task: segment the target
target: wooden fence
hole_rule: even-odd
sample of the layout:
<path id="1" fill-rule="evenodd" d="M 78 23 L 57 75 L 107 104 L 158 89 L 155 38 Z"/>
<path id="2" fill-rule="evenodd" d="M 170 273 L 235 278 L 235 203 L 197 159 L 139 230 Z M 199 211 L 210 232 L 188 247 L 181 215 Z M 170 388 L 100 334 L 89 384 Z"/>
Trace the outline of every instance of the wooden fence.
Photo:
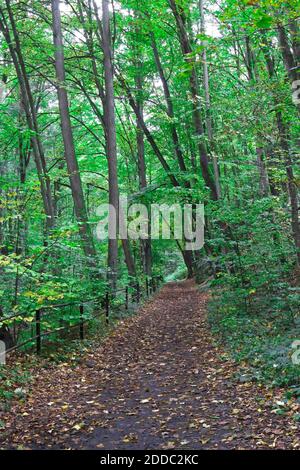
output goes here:
<path id="1" fill-rule="evenodd" d="M 67 303 L 63 304 L 55 304 L 42 307 L 36 310 L 34 319 L 35 331 L 33 335 L 31 335 L 29 339 L 6 350 L 6 354 L 10 353 L 27 345 L 30 343 L 35 342 L 35 348 L 37 355 L 41 354 L 42 348 L 42 338 L 67 330 L 78 328 L 79 336 L 79 340 L 84 340 L 85 334 L 85 325 L 94 319 L 99 317 L 99 313 L 104 313 L 106 325 L 110 323 L 110 315 L 113 309 L 113 304 L 111 295 L 109 291 L 106 291 L 105 296 L 101 298 L 97 297 L 80 302 Z M 145 285 L 141 285 L 139 282 L 135 282 L 134 285 L 128 285 L 123 289 L 117 290 L 116 295 L 124 294 L 125 300 L 125 310 L 129 311 L 130 301 L 136 304 L 140 303 L 141 299 L 147 297 L 156 291 L 161 281 L 161 277 L 153 277 L 150 281 L 146 278 Z M 65 307 L 74 307 L 78 308 L 78 314 L 79 322 L 72 325 L 68 325 L 45 331 L 43 329 L 43 316 L 45 312 L 53 311 Z M 84 318 L 86 305 L 91 303 L 92 301 L 100 307 L 100 311 L 89 318 Z M 2 323 L 7 319 L 3 318 Z"/>

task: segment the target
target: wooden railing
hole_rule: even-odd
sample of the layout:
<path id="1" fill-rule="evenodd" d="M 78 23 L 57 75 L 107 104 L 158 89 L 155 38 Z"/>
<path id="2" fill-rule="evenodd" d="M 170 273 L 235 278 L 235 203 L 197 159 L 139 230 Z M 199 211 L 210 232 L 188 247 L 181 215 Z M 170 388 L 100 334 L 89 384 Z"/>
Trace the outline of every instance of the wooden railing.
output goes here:
<path id="1" fill-rule="evenodd" d="M 113 309 L 113 299 L 109 291 L 106 291 L 105 296 L 91 298 L 84 301 L 48 305 L 36 310 L 34 319 L 35 327 L 35 334 L 30 336 L 27 340 L 13 346 L 6 350 L 6 354 L 13 352 L 35 341 L 35 348 L 37 355 L 41 354 L 42 348 L 42 338 L 67 330 L 78 328 L 80 341 L 85 339 L 85 325 L 96 318 L 99 318 L 99 313 L 105 314 L 105 320 L 106 324 L 110 324 L 110 316 Z M 122 289 L 117 290 L 116 295 L 124 294 L 125 303 L 124 304 L 125 310 L 128 311 L 131 299 L 132 304 L 139 304 L 142 299 L 148 297 L 157 290 L 161 281 L 161 277 L 154 277 L 149 280 L 147 278 L 143 286 L 139 282 L 135 282 Z M 66 307 L 77 307 L 79 322 L 74 324 L 56 328 L 51 330 L 43 331 L 43 316 L 45 312 L 64 308 Z M 90 318 L 84 318 L 85 306 L 93 302 L 101 309 L 97 313 L 90 316 Z M 7 317 L 0 320 L 0 325 L 6 321 L 13 317 Z"/>

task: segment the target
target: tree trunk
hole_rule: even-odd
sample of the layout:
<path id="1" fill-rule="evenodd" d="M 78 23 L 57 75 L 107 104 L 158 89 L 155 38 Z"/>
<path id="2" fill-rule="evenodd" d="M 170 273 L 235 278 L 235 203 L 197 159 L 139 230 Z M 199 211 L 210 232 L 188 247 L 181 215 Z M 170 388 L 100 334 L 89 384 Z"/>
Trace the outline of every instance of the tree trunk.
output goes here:
<path id="1" fill-rule="evenodd" d="M 284 26 L 278 24 L 278 34 L 279 44 L 282 56 L 286 71 L 292 87 L 297 80 L 299 80 L 300 75 L 297 68 L 297 63 L 295 60 L 289 44 L 289 40 Z M 300 112 L 300 105 L 299 102 L 296 106 L 299 114 Z M 298 51 L 298 47 L 296 50 Z"/>
<path id="2" fill-rule="evenodd" d="M 260 183 L 260 195 L 263 197 L 268 195 L 269 193 L 269 180 L 264 161 L 264 149 L 261 147 L 257 147 L 256 151 L 257 155 L 257 166 L 259 171 Z"/>
<path id="3" fill-rule="evenodd" d="M 46 226 L 47 230 L 54 226 L 55 220 L 50 181 L 48 174 L 43 148 L 40 137 L 35 107 L 30 85 L 24 61 L 19 37 L 12 10 L 11 9 L 10 2 L 6 0 L 6 4 L 13 36 L 13 41 L 5 16 L 4 12 L 0 7 L 0 29 L 7 43 L 16 72 L 20 88 L 22 103 L 25 112 L 27 125 L 32 134 L 31 137 L 31 142 L 38 175 L 46 220 Z"/>
<path id="4" fill-rule="evenodd" d="M 65 156 L 69 177 L 76 218 L 79 226 L 79 231 L 84 252 L 89 261 L 89 265 L 95 265 L 96 257 L 96 252 L 90 228 L 88 224 L 88 219 L 79 168 L 76 156 L 70 117 L 67 92 L 65 86 L 65 72 L 63 44 L 61 26 L 61 19 L 59 7 L 59 0 L 52 0 L 53 37 L 55 49 L 55 64 L 57 84 L 57 89 L 63 141 L 64 144 Z"/>
<path id="5" fill-rule="evenodd" d="M 144 133 L 155 154 L 162 166 L 166 172 L 173 186 L 176 187 L 180 186 L 178 181 L 172 172 L 170 167 L 165 159 L 156 142 L 148 128 L 141 113 L 129 87 L 127 86 L 125 81 L 121 74 L 118 75 L 119 80 L 123 88 L 127 95 L 129 103 L 135 114 L 140 126 Z"/>
<path id="6" fill-rule="evenodd" d="M 296 63 L 297 68 L 299 74 L 300 58 L 300 29 L 296 19 L 291 21 L 289 27 L 291 35 L 292 41 L 292 46 L 295 64 Z"/>
<path id="7" fill-rule="evenodd" d="M 104 105 L 104 117 L 106 141 L 106 148 L 108 163 L 109 197 L 109 204 L 114 207 L 117 219 L 116 222 L 116 232 L 115 236 L 109 237 L 108 248 L 108 278 L 110 282 L 112 290 L 116 291 L 117 275 L 118 253 L 118 242 L 117 237 L 118 229 L 119 193 L 117 173 L 117 151 L 116 138 L 115 115 L 114 89 L 113 80 L 113 71 L 112 56 L 110 23 L 109 10 L 109 0 L 102 0 L 102 44 L 104 59 L 105 102 Z"/>
<path id="8" fill-rule="evenodd" d="M 165 76 L 163 68 L 161 62 L 155 39 L 153 32 L 151 32 L 151 44 L 158 73 L 163 87 L 164 95 L 167 107 L 167 114 L 171 121 L 170 125 L 171 127 L 171 133 L 175 152 L 180 170 L 186 173 L 186 168 L 183 155 L 181 148 L 177 131 L 176 126 L 174 122 L 174 110 L 170 92 L 168 82 Z"/>
<path id="9" fill-rule="evenodd" d="M 288 132 L 285 124 L 283 120 L 282 114 L 279 108 L 280 101 L 275 91 L 273 93 L 273 97 L 275 108 L 276 121 L 279 134 L 280 145 L 282 150 L 287 178 L 287 183 L 291 206 L 291 224 L 293 237 L 296 250 L 297 260 L 297 264 L 300 265 L 300 226 L 298 212 L 298 201 L 297 190 L 294 177 L 288 139 Z M 274 66 L 274 62 L 267 49 L 263 48 L 268 72 L 270 79 L 273 79 L 275 73 Z"/>
<path id="10" fill-rule="evenodd" d="M 295 182 L 292 163 L 288 141 L 288 137 L 284 122 L 283 121 L 282 114 L 280 111 L 276 111 L 276 117 L 277 123 L 280 139 L 280 144 L 282 149 L 287 177 L 288 192 L 289 192 L 291 208 L 291 224 L 295 247 L 296 248 L 297 262 L 298 266 L 300 266 L 300 227 L 298 211 L 298 203 L 297 188 Z"/>
<path id="11" fill-rule="evenodd" d="M 218 200 L 221 196 L 221 190 L 219 169 L 218 162 L 217 158 L 214 152 L 213 129 L 213 125 L 211 113 L 210 87 L 209 84 L 209 74 L 207 60 L 207 54 L 205 45 L 202 41 L 203 53 L 202 52 L 203 71 L 203 82 L 205 94 L 206 112 L 206 126 L 208 139 L 213 152 L 212 158 L 215 182 Z M 199 0 L 199 6 L 201 18 L 201 34 L 205 34 L 205 21 L 204 4 L 204 0 Z"/>
<path id="12" fill-rule="evenodd" d="M 137 156 L 138 166 L 139 188 L 141 191 L 147 187 L 147 180 L 145 158 L 144 133 L 141 124 L 137 118 L 137 132 L 136 136 L 137 142 Z M 140 240 L 142 252 L 142 261 L 144 274 L 149 278 L 153 277 L 152 276 L 152 254 L 151 239 L 150 238 L 146 239 L 142 239 Z M 142 94 L 143 88 L 142 65 L 140 57 L 138 57 L 137 62 L 137 71 L 136 75 L 135 80 L 137 91 L 137 103 L 138 111 L 143 119 L 143 101 Z M 150 226 L 149 228 L 149 238 L 150 236 Z"/>
<path id="13" fill-rule="evenodd" d="M 178 35 L 180 42 L 183 55 L 186 62 L 190 70 L 190 88 L 192 100 L 193 119 L 194 123 L 195 132 L 198 142 L 198 148 L 200 159 L 200 164 L 203 178 L 207 186 L 210 190 L 212 200 L 217 200 L 218 196 L 215 182 L 210 173 L 209 168 L 209 161 L 206 146 L 204 140 L 204 130 L 200 110 L 199 93 L 196 70 L 195 67 L 194 60 L 191 56 L 192 50 L 187 32 L 185 26 L 185 18 L 183 12 L 179 10 L 180 6 L 177 5 L 175 0 L 169 0 L 169 4 L 171 8 L 176 21 Z"/>
<path id="14" fill-rule="evenodd" d="M 280 25 L 278 25 L 278 36 L 280 48 L 282 55 L 285 67 L 289 78 L 291 82 L 295 81 L 299 78 L 295 61 L 291 49 L 290 50 L 289 40 L 284 26 Z"/>

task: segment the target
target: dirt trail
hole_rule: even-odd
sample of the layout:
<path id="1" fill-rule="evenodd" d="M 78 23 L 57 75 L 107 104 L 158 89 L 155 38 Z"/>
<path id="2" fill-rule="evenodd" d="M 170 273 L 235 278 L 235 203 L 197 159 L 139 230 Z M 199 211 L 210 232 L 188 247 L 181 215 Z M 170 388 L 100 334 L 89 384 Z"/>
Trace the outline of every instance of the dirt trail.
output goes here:
<path id="1" fill-rule="evenodd" d="M 41 371 L 27 403 L 23 405 L 16 404 L 7 418 L 9 424 L 7 436 L 1 446 L 7 448 L 136 449 L 201 449 L 300 448 L 299 425 L 289 416 L 279 416 L 272 411 L 274 404 L 280 397 L 280 391 L 269 390 L 252 383 L 239 383 L 233 378 L 237 368 L 230 360 L 225 360 L 221 352 L 213 344 L 206 318 L 207 293 L 200 293 L 191 280 L 167 285 L 135 316 L 121 323 L 111 336 L 95 351 L 86 356 L 83 363 L 75 367 L 65 364 Z"/>

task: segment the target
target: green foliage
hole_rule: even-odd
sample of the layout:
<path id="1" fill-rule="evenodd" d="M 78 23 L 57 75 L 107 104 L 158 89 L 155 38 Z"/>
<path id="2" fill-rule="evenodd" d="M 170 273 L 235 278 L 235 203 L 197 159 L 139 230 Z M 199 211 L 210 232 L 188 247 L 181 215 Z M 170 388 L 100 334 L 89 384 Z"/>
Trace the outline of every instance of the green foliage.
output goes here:
<path id="1" fill-rule="evenodd" d="M 278 384 L 298 384 L 299 371 L 289 362 L 290 342 L 299 336 L 299 293 L 296 268 L 296 250 L 291 221 L 291 183 L 297 193 L 300 179 L 298 110 L 292 100 L 290 80 L 278 41 L 278 24 L 284 25 L 290 53 L 296 56 L 297 42 L 290 29 L 291 22 L 299 17 L 299 6 L 297 0 L 226 0 L 205 2 L 205 25 L 201 24 L 199 2 L 185 0 L 175 1 L 190 45 L 183 54 L 183 40 L 179 36 L 178 23 L 167 1 L 142 2 L 135 0 L 122 0 L 115 5 L 113 27 L 114 85 L 118 158 L 118 182 L 121 194 L 129 194 L 130 202 L 168 204 L 205 203 L 206 245 L 200 252 L 193 253 L 195 273 L 199 283 L 213 278 L 211 285 L 215 298 L 211 308 L 211 324 L 239 361 L 248 360 L 255 372 Z M 16 343 L 25 341 L 35 334 L 34 318 L 37 308 L 43 311 L 43 329 L 55 330 L 63 324 L 72 327 L 79 321 L 79 304 L 90 299 L 103 300 L 107 289 L 108 243 L 93 236 L 97 253 L 93 263 L 84 255 L 69 182 L 59 117 L 53 58 L 50 2 L 17 1 L 11 2 L 37 118 L 38 134 L 30 129 L 24 108 L 21 85 L 7 39 L 2 34 L 0 44 L 0 71 L 2 79 L 0 106 L 0 322 L 13 332 Z M 102 92 L 104 84 L 103 52 L 96 14 L 88 9 L 93 2 L 71 1 L 62 8 L 66 80 L 64 84 L 68 93 L 73 136 L 88 215 L 88 224 L 94 236 L 98 221 L 97 206 L 108 202 L 109 182 L 106 134 L 103 123 L 104 110 Z M 168 281 L 185 278 L 187 271 L 182 255 L 185 240 L 152 240 L 152 274 Z M 119 245 L 118 287 L 121 291 L 112 302 L 115 310 L 123 309 L 125 301 L 124 288 L 138 282 L 144 287 L 146 278 L 141 241 L 131 240 L 130 247 L 134 260 L 135 276 L 129 273 L 120 240 Z M 163 168 L 149 137 L 143 140 L 147 186 L 142 188 L 139 175 L 137 118 L 128 96 L 142 104 L 145 125 L 169 168 L 169 175 Z M 221 196 L 213 201 L 203 175 L 203 147 L 207 149 L 208 173 L 220 178 Z M 55 225 L 48 230 L 41 189 L 48 178 L 55 209 Z M 38 138 L 44 150 L 47 177 L 39 178 L 32 145 L 34 136 Z M 105 326 L 92 320 L 94 307 L 88 304 L 84 314 L 94 332 Z M 57 331 L 49 339 L 49 346 L 66 342 Z M 195 100 L 203 131 L 195 133 Z M 0 5 L 10 33 L 12 28 L 4 1 Z M 205 62 L 206 60 L 209 89 L 205 89 Z M 169 180 L 170 173 L 179 182 L 176 188 Z M 182 154 L 185 171 L 178 161 L 178 149 Z M 154 44 L 161 63 L 161 73 L 154 53 Z M 268 68 L 268 56 L 274 67 L 273 75 Z M 179 143 L 174 144 L 174 131 Z M 262 162 L 257 161 L 262 149 Z M 192 84 L 193 72 L 197 80 Z"/>

